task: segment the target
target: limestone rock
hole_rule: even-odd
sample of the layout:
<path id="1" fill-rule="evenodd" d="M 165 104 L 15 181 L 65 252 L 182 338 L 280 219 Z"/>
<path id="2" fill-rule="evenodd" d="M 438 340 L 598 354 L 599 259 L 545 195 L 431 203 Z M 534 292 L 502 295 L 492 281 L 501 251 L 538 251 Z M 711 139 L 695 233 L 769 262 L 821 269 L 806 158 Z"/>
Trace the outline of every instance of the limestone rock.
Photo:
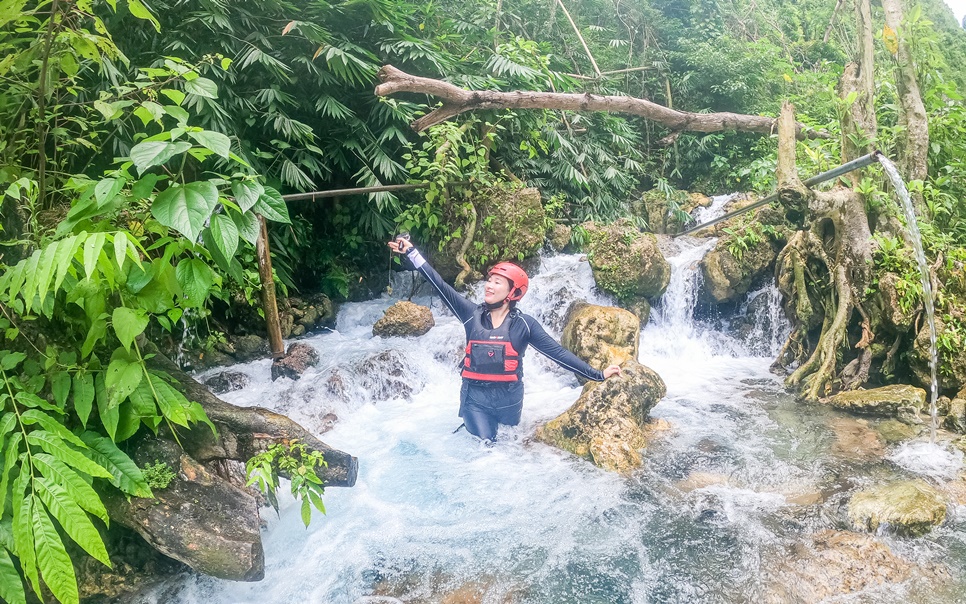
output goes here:
<path id="1" fill-rule="evenodd" d="M 548 242 L 552 250 L 559 252 L 563 252 L 570 244 L 572 229 L 567 225 L 556 223 L 549 233 Z"/>
<path id="2" fill-rule="evenodd" d="M 882 459 L 885 455 L 885 447 L 877 432 L 865 421 L 852 418 L 840 418 L 833 419 L 830 425 L 835 435 L 835 441 L 832 445 L 831 452 L 836 455 L 845 459 L 854 460 L 869 461 Z"/>
<path id="3" fill-rule="evenodd" d="M 909 578 L 913 572 L 913 566 L 897 556 L 884 544 L 869 536 L 843 531 L 824 530 L 811 536 L 805 543 L 795 544 L 781 554 L 766 558 L 774 561 L 775 566 L 766 570 L 768 590 L 765 600 L 768 604 L 809 603 L 824 601 L 830 598 L 845 596 L 884 585 L 901 583 Z"/>
<path id="4" fill-rule="evenodd" d="M 165 462 L 177 476 L 165 489 L 154 489 L 155 499 L 127 498 L 117 490 L 106 491 L 103 495 L 112 519 L 136 531 L 157 550 L 201 573 L 224 579 L 247 581 L 258 581 L 264 577 L 264 560 L 257 503 L 253 495 L 210 473 L 173 442 L 148 437 L 133 449 L 135 462 L 140 466 L 157 461 Z"/>
<path id="5" fill-rule="evenodd" d="M 233 355 L 239 362 L 245 362 L 268 356 L 270 352 L 268 340 L 256 334 L 239 336 L 233 338 L 231 343 L 234 351 Z"/>
<path id="6" fill-rule="evenodd" d="M 899 290 L 901 278 L 893 272 L 887 272 L 879 277 L 876 300 L 881 309 L 880 317 L 892 328 L 900 332 L 906 331 L 912 324 L 914 308 L 903 309 L 901 302 L 903 295 Z"/>
<path id="7" fill-rule="evenodd" d="M 299 379 L 304 372 L 310 367 L 317 365 L 320 360 L 318 352 L 311 346 L 302 342 L 297 342 L 290 345 L 288 350 L 285 356 L 274 360 L 271 369 L 272 380 L 274 381 L 281 377 L 287 377 L 294 380 Z"/>
<path id="8" fill-rule="evenodd" d="M 926 391 L 912 386 L 900 384 L 865 390 L 843 391 L 823 401 L 839 409 L 856 413 L 889 416 L 897 416 L 902 408 L 911 407 L 917 410 L 923 409 L 926 404 Z"/>
<path id="9" fill-rule="evenodd" d="M 387 309 L 383 317 L 376 322 L 373 327 L 373 335 L 382 337 L 405 336 L 409 337 L 425 335 L 435 324 L 431 310 L 427 307 L 418 305 L 407 301 L 401 301 L 394 304 Z"/>
<path id="10" fill-rule="evenodd" d="M 623 376 L 586 384 L 581 395 L 570 409 L 537 429 L 536 439 L 587 459 L 607 471 L 628 472 L 639 466 L 642 461 L 639 451 L 646 443 L 644 428 L 649 411 L 666 393 L 666 385 L 657 373 L 632 359 L 622 364 Z"/>
<path id="11" fill-rule="evenodd" d="M 632 312 L 618 308 L 593 305 L 583 302 L 575 302 L 569 308 L 561 339 L 562 345 L 594 368 L 601 370 L 612 364 L 621 364 L 628 360 L 637 360 L 639 343 L 640 321 Z"/>
<path id="12" fill-rule="evenodd" d="M 964 389 L 950 402 L 949 409 L 943 421 L 943 426 L 951 431 L 961 433 L 966 433 L 966 389 Z"/>
<path id="13" fill-rule="evenodd" d="M 944 352 L 939 355 L 940 366 L 937 375 L 940 390 L 957 391 L 966 388 L 966 338 L 952 334 L 947 333 L 947 328 L 942 318 L 937 315 L 936 320 L 937 333 L 952 338 L 954 352 Z M 927 322 L 923 320 L 923 324 L 916 337 L 910 359 L 910 367 L 922 386 L 928 388 L 931 382 L 929 366 L 929 351 L 930 333 Z M 960 323 L 966 323 L 966 316 L 958 316 Z"/>
<path id="14" fill-rule="evenodd" d="M 658 247 L 657 240 L 653 234 L 641 233 L 629 220 L 621 220 L 609 225 L 598 225 L 592 222 L 583 224 L 589 235 L 589 259 L 597 286 L 601 289 L 614 295 L 621 301 L 631 301 L 637 298 L 652 298 L 662 295 L 670 280 L 671 268 Z"/>
<path id="15" fill-rule="evenodd" d="M 235 371 L 222 371 L 204 380 L 204 384 L 209 387 L 214 394 L 221 394 L 236 391 L 246 388 L 250 382 L 249 376 L 243 373 Z"/>
<path id="16" fill-rule="evenodd" d="M 944 521 L 946 514 L 946 503 L 938 491 L 922 480 L 909 480 L 883 485 L 854 494 L 849 503 L 848 508 L 850 520 L 856 528 L 874 531 L 881 525 L 885 524 L 904 534 L 919 535 L 927 532 Z"/>
<path id="17" fill-rule="evenodd" d="M 890 444 L 912 439 L 919 435 L 921 429 L 895 419 L 888 419 L 878 424 L 877 429 L 886 442 Z"/>
<path id="18" fill-rule="evenodd" d="M 769 271 L 777 256 L 775 251 L 767 237 L 763 237 L 736 256 L 729 245 L 732 238 L 727 236 L 720 238 L 712 250 L 707 253 L 700 263 L 704 279 L 703 283 L 702 296 L 707 302 L 718 304 L 733 301 L 748 292 L 753 284 Z"/>

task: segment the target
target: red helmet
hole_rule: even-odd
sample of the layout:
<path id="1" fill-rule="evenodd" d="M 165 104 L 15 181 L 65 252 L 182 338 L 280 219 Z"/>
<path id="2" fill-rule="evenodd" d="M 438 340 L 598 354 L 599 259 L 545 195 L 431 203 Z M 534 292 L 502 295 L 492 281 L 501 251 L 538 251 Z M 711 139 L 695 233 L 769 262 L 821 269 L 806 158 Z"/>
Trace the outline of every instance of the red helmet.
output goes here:
<path id="1" fill-rule="evenodd" d="M 518 301 L 524 296 L 528 289 L 529 279 L 525 271 L 518 266 L 509 262 L 500 262 L 489 269 L 487 275 L 499 275 L 509 280 L 511 287 L 507 300 L 512 301 Z"/>

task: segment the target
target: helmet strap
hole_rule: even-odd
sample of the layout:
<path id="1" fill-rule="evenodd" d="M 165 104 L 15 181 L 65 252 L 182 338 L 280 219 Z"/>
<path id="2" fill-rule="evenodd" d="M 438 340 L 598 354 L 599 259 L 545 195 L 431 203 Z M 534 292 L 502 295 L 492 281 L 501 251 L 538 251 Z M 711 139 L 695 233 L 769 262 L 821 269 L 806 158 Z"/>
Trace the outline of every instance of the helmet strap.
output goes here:
<path id="1" fill-rule="evenodd" d="M 499 302 L 493 303 L 489 303 L 484 301 L 484 305 L 487 309 L 491 311 L 496 310 L 502 307 L 508 300 L 504 300 Z"/>

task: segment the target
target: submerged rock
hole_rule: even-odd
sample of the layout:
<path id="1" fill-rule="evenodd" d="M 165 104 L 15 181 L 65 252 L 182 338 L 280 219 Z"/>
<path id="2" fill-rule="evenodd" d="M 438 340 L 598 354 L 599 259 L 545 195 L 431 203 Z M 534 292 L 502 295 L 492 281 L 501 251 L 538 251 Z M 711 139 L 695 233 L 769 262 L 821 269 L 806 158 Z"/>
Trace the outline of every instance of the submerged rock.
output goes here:
<path id="1" fill-rule="evenodd" d="M 843 531 L 824 530 L 811 536 L 806 542 L 793 545 L 780 555 L 771 557 L 776 566 L 767 570 L 768 590 L 765 600 L 768 604 L 813 603 L 836 597 L 849 595 L 889 584 L 899 584 L 911 577 L 915 569 L 912 565 L 894 554 L 886 545 L 869 536 Z"/>
<path id="2" fill-rule="evenodd" d="M 888 419 L 880 423 L 877 427 L 878 430 L 887 443 L 895 443 L 913 439 L 922 431 L 920 429 L 907 423 L 894 419 Z"/>
<path id="3" fill-rule="evenodd" d="M 299 379 L 304 372 L 310 367 L 315 366 L 319 363 L 320 359 L 318 352 L 311 346 L 305 343 L 299 342 L 291 344 L 285 356 L 279 359 L 275 359 L 272 365 L 271 372 L 272 380 L 274 381 L 281 377 L 287 377 L 293 380 Z"/>
<path id="4" fill-rule="evenodd" d="M 867 421 L 859 419 L 839 417 L 832 420 L 830 426 L 835 436 L 835 440 L 830 450 L 833 454 L 846 459 L 867 461 L 878 460 L 885 456 L 885 447 L 877 432 L 869 426 Z"/>
<path id="5" fill-rule="evenodd" d="M 848 506 L 850 520 L 856 528 L 874 531 L 881 525 L 889 525 L 899 533 L 913 535 L 924 534 L 944 521 L 946 514 L 946 503 L 938 491 L 923 480 L 909 480 L 879 486 L 869 490 L 859 492 L 852 496 Z"/>
<path id="6" fill-rule="evenodd" d="M 204 380 L 204 384 L 209 387 L 214 394 L 221 394 L 236 391 L 246 388 L 250 382 L 249 376 L 243 373 L 235 371 L 222 371 Z"/>
<path id="7" fill-rule="evenodd" d="M 916 410 L 922 410 L 926 404 L 926 391 L 913 386 L 900 384 L 865 390 L 857 390 L 841 392 L 822 401 L 836 408 L 856 413 L 889 416 L 896 416 L 904 408 L 910 407 Z"/>
<path id="8" fill-rule="evenodd" d="M 431 310 L 427 307 L 418 305 L 407 301 L 400 301 L 389 307 L 385 312 L 384 316 L 373 325 L 373 335 L 383 337 L 403 336 L 408 337 L 421 336 L 428 332 L 435 324 Z"/>
<path id="9" fill-rule="evenodd" d="M 600 382 L 587 382 L 581 395 L 570 409 L 537 429 L 536 439 L 590 460 L 596 465 L 608 471 L 627 472 L 640 466 L 643 461 L 639 452 L 646 444 L 645 427 L 649 411 L 666 393 L 666 385 L 657 373 L 632 359 L 622 364 L 623 375 Z"/>
<path id="10" fill-rule="evenodd" d="M 566 320 L 561 339 L 562 345 L 593 367 L 601 370 L 612 364 L 621 364 L 628 360 L 637 360 L 639 343 L 640 322 L 637 316 L 626 310 L 589 304 L 585 302 L 574 302 L 568 310 Z"/>
<path id="11" fill-rule="evenodd" d="M 589 259 L 597 286 L 602 290 L 611 293 L 624 303 L 640 298 L 650 298 L 662 295 L 670 280 L 671 268 L 658 247 L 657 240 L 653 234 L 641 233 L 630 221 L 622 220 L 609 225 L 598 225 L 592 222 L 583 224 L 589 235 Z"/>

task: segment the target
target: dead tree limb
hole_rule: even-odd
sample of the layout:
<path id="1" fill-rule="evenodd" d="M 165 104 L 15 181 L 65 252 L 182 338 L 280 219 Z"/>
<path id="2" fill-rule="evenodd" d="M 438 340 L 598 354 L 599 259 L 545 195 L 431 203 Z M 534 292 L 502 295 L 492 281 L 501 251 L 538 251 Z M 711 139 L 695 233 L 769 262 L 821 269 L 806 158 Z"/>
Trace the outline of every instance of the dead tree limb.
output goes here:
<path id="1" fill-rule="evenodd" d="M 376 96 L 387 96 L 405 92 L 431 95 L 442 100 L 443 105 L 413 123 L 412 127 L 419 132 L 468 111 L 508 109 L 538 109 L 617 112 L 641 116 L 659 123 L 673 131 L 713 132 L 732 130 L 772 134 L 776 128 L 776 118 L 726 112 L 705 114 L 677 111 L 644 99 L 626 96 L 605 96 L 589 94 L 555 93 L 528 91 L 501 92 L 495 91 L 467 91 L 445 81 L 411 75 L 387 64 L 377 73 L 381 83 L 375 89 Z M 811 138 L 828 138 L 828 133 L 806 130 L 802 124 L 796 124 L 796 137 L 800 139 Z"/>

